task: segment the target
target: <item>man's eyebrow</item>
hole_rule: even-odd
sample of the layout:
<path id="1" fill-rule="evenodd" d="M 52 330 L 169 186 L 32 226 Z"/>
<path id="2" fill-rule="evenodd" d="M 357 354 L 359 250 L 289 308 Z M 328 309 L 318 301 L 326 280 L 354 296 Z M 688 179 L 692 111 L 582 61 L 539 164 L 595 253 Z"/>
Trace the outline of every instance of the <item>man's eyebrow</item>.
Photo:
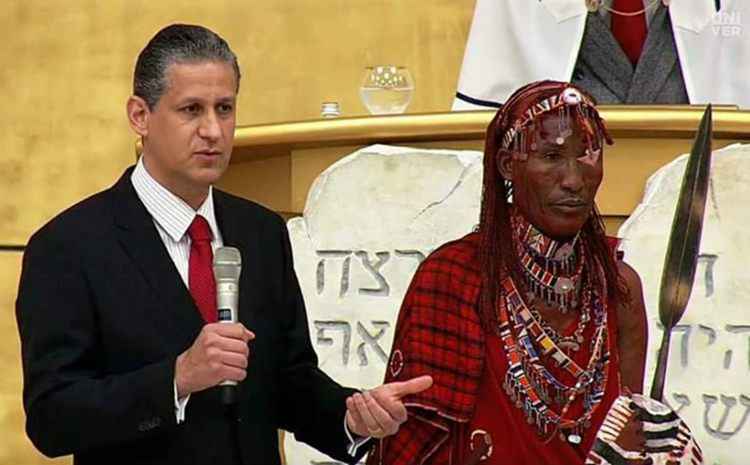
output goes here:
<path id="1" fill-rule="evenodd" d="M 205 105 L 209 103 L 204 99 L 200 97 L 194 96 L 186 96 L 177 100 L 177 105 L 180 106 L 188 104 L 192 104 L 196 103 L 198 104 Z M 236 96 L 224 96 L 226 97 L 221 97 L 216 100 L 217 103 L 236 103 Z"/>
<path id="2" fill-rule="evenodd" d="M 205 102 L 201 98 L 193 96 L 186 96 L 177 100 L 177 105 L 179 106 L 187 104 L 191 104 L 196 103 L 202 104 Z"/>

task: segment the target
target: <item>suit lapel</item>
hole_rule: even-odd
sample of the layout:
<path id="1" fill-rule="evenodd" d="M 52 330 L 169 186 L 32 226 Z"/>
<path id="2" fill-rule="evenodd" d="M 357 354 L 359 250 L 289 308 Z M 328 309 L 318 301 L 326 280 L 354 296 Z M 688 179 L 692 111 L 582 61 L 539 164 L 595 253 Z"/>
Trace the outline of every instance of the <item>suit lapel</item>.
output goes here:
<path id="1" fill-rule="evenodd" d="M 612 34 L 609 25 L 597 14 L 589 14 L 583 43 L 580 55 L 584 57 L 591 71 L 598 76 L 600 82 L 622 101 L 626 99 L 630 89 L 633 76 L 633 67 L 617 41 Z"/>
<path id="2" fill-rule="evenodd" d="M 241 408 L 244 412 L 249 408 L 254 408 L 249 399 L 258 398 L 260 389 L 259 375 L 265 371 L 262 366 L 270 363 L 266 357 L 257 355 L 266 353 L 258 345 L 273 335 L 268 325 L 268 319 L 261 319 L 263 306 L 267 304 L 267 289 L 264 289 L 263 259 L 258 226 L 247 222 L 248 218 L 240 218 L 238 209 L 232 208 L 233 199 L 215 188 L 213 192 L 215 214 L 222 237 L 225 246 L 235 247 L 241 252 L 242 268 L 240 278 L 240 291 L 238 301 L 238 321 L 256 334 L 256 340 L 250 343 L 250 358 L 247 379 L 239 384 Z"/>
<path id="3" fill-rule="evenodd" d="M 230 205 L 231 199 L 221 191 L 214 189 L 213 193 L 215 214 L 222 237 L 225 246 L 236 247 L 240 252 L 242 260 L 242 269 L 240 277 L 240 287 L 238 320 L 251 330 L 255 327 L 255 318 L 257 314 L 255 307 L 262 304 L 262 299 L 257 297 L 261 289 L 262 280 L 260 247 L 257 229 L 248 224 L 243 223 L 238 217 L 236 211 L 232 211 Z"/>
<path id="4" fill-rule="evenodd" d="M 625 103 L 634 104 L 649 102 L 653 102 L 671 74 L 677 62 L 676 50 L 673 44 L 673 39 L 667 9 L 660 3 L 650 24 L 642 55 L 639 61 L 634 74 L 632 84 Z"/>
<path id="5" fill-rule="evenodd" d="M 152 218 L 139 199 L 130 180 L 132 169 L 128 169 L 114 187 L 115 199 L 115 221 L 119 241 L 126 253 L 133 261 L 151 288 L 157 304 L 153 317 L 156 323 L 165 327 L 165 337 L 175 336 L 181 346 L 192 343 L 204 323 L 196 306 L 181 278 L 158 233 Z"/>

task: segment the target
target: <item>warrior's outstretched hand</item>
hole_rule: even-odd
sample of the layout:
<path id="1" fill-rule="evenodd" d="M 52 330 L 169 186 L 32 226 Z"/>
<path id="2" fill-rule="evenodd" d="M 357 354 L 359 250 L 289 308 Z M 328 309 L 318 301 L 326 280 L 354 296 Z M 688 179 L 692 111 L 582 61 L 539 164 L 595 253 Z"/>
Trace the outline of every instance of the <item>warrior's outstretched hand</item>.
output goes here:
<path id="1" fill-rule="evenodd" d="M 346 401 L 347 407 L 346 418 L 347 426 L 351 432 L 363 437 L 381 438 L 395 434 L 407 418 L 407 411 L 401 399 L 407 395 L 421 392 L 432 386 L 433 380 L 431 376 L 425 375 L 405 381 L 387 383 L 376 388 L 352 395 Z"/>

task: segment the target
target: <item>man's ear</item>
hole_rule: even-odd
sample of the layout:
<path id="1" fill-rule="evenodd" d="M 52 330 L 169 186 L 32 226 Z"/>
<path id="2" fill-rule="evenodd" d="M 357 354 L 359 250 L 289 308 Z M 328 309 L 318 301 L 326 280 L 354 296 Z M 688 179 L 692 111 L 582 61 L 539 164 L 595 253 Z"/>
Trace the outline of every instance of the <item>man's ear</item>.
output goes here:
<path id="1" fill-rule="evenodd" d="M 148 135 L 148 123 L 150 115 L 150 110 L 145 100 L 137 96 L 130 96 L 126 105 L 126 109 L 129 123 L 131 127 L 139 136 L 144 137 Z"/>
<path id="2" fill-rule="evenodd" d="M 509 150 L 501 148 L 497 151 L 496 158 L 497 167 L 498 171 L 504 180 L 508 181 L 512 181 L 513 175 L 513 159 L 512 154 Z"/>

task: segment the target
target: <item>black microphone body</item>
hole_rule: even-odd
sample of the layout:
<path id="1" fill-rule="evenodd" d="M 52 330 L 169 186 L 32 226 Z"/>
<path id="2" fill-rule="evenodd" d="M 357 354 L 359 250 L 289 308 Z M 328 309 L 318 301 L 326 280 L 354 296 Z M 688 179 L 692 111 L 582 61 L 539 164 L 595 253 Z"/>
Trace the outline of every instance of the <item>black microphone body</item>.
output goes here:
<path id="1" fill-rule="evenodd" d="M 220 247 L 215 251 L 213 267 L 216 286 L 217 310 L 219 323 L 238 323 L 239 278 L 241 271 L 241 256 L 239 250 L 233 247 Z M 237 382 L 228 380 L 220 384 L 222 404 L 227 405 L 234 405 L 237 400 L 236 388 Z"/>

